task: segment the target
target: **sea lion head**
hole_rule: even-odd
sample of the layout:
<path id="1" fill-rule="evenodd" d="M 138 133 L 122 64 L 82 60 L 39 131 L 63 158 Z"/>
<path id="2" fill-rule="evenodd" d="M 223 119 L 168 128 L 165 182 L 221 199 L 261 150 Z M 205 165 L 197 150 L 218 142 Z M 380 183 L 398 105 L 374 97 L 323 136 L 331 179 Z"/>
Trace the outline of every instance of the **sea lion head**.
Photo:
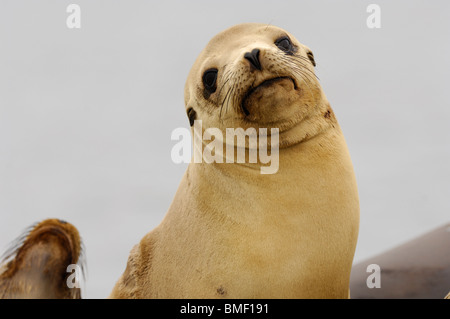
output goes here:
<path id="1" fill-rule="evenodd" d="M 70 223 L 57 219 L 47 219 L 30 227 L 15 241 L 7 252 L 3 255 L 3 259 L 0 263 L 0 299 L 19 299 L 23 298 L 52 299 L 76 299 L 81 298 L 81 291 L 79 287 L 68 285 L 68 280 L 72 281 L 70 277 L 73 271 L 68 268 L 69 265 L 79 266 L 81 271 L 78 275 L 83 275 L 84 261 L 83 245 L 78 230 Z"/>
<path id="2" fill-rule="evenodd" d="M 316 63 L 311 49 L 301 43 L 290 33 L 278 27 L 254 23 L 247 23 L 234 26 L 216 35 L 207 45 L 195 62 L 188 76 L 185 88 L 185 101 L 186 111 L 192 127 L 194 120 L 202 120 L 204 128 L 215 127 L 220 129 L 240 127 L 244 129 L 251 127 L 258 128 L 278 128 L 280 132 L 280 146 L 287 146 L 316 134 L 326 123 L 327 117 L 323 116 L 327 110 L 330 119 L 332 114 L 314 71 Z M 307 119 L 322 112 L 321 121 L 313 121 L 314 127 L 307 127 Z"/>

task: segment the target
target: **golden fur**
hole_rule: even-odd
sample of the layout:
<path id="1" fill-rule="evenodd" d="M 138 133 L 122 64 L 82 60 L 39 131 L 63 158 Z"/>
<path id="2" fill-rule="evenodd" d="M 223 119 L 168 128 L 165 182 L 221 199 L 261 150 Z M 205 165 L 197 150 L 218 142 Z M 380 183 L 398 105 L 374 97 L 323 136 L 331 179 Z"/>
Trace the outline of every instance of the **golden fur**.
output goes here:
<path id="1" fill-rule="evenodd" d="M 191 163 L 182 179 L 174 199 L 163 221 L 132 249 L 126 269 L 111 293 L 110 298 L 347 298 L 350 272 L 357 239 L 359 223 L 359 202 L 353 168 L 343 135 L 329 104 L 314 74 L 312 52 L 287 32 L 277 27 L 258 24 L 241 24 L 228 29 L 213 38 L 197 59 L 188 77 L 185 89 L 186 110 L 195 109 L 197 119 L 202 120 L 204 128 L 217 127 L 224 131 L 228 127 L 280 128 L 279 171 L 274 175 L 261 175 L 258 164 L 223 164 Z M 278 81 L 266 89 L 261 89 L 247 99 L 248 116 L 240 111 L 240 103 L 245 92 L 262 82 L 276 76 L 288 76 L 293 81 Z M 218 68 L 217 91 L 207 98 L 202 93 L 202 73 L 210 67 Z M 297 48 L 294 56 L 288 56 L 273 44 L 282 35 L 288 35 Z M 261 71 L 251 70 L 244 54 L 255 48 L 260 48 Z"/>

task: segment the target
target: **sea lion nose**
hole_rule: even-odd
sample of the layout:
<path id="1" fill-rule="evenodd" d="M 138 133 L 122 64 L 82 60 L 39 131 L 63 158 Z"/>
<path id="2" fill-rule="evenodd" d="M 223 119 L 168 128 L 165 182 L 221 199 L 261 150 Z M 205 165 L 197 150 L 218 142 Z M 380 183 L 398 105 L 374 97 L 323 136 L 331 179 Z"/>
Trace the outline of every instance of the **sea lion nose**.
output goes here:
<path id="1" fill-rule="evenodd" d="M 258 70 L 262 70 L 262 69 L 259 58 L 260 50 L 258 49 L 254 49 L 250 52 L 246 52 L 243 57 L 249 61 L 251 66 Z"/>

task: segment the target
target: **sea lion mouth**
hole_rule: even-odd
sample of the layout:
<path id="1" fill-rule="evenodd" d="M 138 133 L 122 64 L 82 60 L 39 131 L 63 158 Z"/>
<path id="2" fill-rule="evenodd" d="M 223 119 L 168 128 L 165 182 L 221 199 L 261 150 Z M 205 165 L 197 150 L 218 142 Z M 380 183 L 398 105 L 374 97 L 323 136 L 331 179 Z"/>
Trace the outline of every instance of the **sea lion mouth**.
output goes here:
<path id="1" fill-rule="evenodd" d="M 275 83 L 286 80 L 290 80 L 293 84 L 294 90 L 297 90 L 297 85 L 294 79 L 288 76 L 281 76 L 277 77 L 265 80 L 256 86 L 251 86 L 245 94 L 242 100 L 241 105 L 241 109 L 243 113 L 247 116 L 250 114 L 247 107 L 246 108 L 246 103 L 249 97 L 256 91 L 263 89 L 272 85 Z"/>

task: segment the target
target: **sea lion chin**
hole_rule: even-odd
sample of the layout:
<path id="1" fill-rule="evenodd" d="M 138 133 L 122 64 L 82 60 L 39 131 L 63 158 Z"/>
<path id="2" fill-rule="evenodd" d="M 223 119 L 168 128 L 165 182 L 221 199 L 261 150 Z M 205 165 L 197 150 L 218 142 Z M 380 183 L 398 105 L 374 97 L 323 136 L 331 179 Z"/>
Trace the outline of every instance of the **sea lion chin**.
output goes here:
<path id="1" fill-rule="evenodd" d="M 246 115 L 246 119 L 253 122 L 258 122 L 262 124 L 273 122 L 275 118 L 274 114 L 283 114 L 283 108 L 290 106 L 298 100 L 301 93 L 297 88 L 293 79 L 289 77 L 276 77 L 264 81 L 255 87 L 250 88 L 243 98 L 242 105 L 242 109 Z"/>

